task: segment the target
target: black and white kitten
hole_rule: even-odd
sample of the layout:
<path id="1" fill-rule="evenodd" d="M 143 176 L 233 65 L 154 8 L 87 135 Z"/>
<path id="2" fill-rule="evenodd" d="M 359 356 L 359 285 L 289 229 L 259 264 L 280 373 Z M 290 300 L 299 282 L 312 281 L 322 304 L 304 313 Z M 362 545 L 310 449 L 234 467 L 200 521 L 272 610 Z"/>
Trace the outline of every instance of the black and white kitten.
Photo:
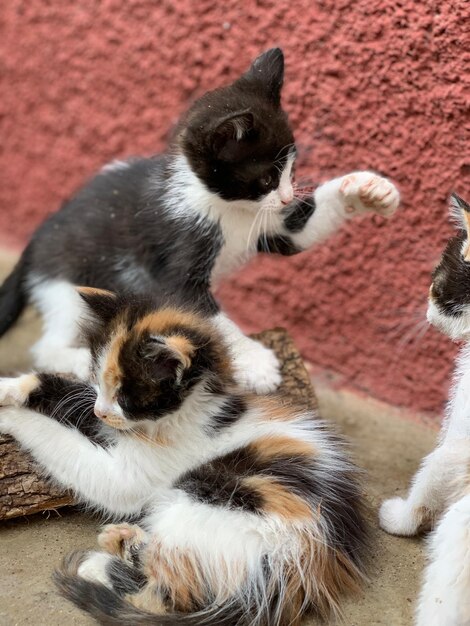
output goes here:
<path id="1" fill-rule="evenodd" d="M 0 431 L 12 434 L 50 476 L 62 486 L 73 489 L 80 501 L 119 518 L 141 517 L 138 525 L 123 523 L 106 526 L 98 540 L 101 550 L 78 553 L 66 559 L 55 579 L 64 595 L 103 624 L 139 625 L 300 626 L 303 615 L 312 612 L 325 616 L 339 612 L 342 594 L 357 590 L 363 580 L 368 537 L 358 472 L 345 453 L 342 441 L 312 412 L 294 408 L 282 395 L 266 397 L 248 393 L 235 384 L 226 346 L 212 318 L 179 309 L 155 306 L 153 299 L 130 299 L 101 290 L 86 288 L 80 291 L 90 310 L 83 330 L 91 351 L 95 385 L 52 374 L 33 373 L 0 381 Z"/>
<path id="2" fill-rule="evenodd" d="M 197 306 L 204 314 L 211 313 L 232 347 L 237 377 L 242 384 L 261 393 L 273 390 L 280 382 L 278 363 L 272 352 L 247 337 L 219 309 L 211 291 L 219 279 L 240 267 L 259 251 L 289 255 L 303 251 L 335 231 L 347 217 L 370 210 L 388 216 L 398 205 L 399 195 L 392 183 L 371 173 L 360 172 L 327 182 L 305 198 L 295 200 L 292 181 L 295 156 L 294 138 L 280 100 L 284 71 L 283 52 L 273 48 L 256 59 L 248 71 L 231 84 L 207 93 L 192 106 L 180 122 L 166 154 L 150 158 L 137 158 L 109 163 L 69 201 L 37 230 L 17 265 L 0 290 L 0 335 L 12 325 L 28 300 L 36 305 L 44 318 L 44 334 L 33 349 L 36 365 L 43 370 L 73 373 L 86 379 L 91 361 L 88 350 L 79 346 L 77 321 L 83 306 L 73 286 L 77 284 L 118 291 L 122 290 L 171 296 L 174 304 Z"/>

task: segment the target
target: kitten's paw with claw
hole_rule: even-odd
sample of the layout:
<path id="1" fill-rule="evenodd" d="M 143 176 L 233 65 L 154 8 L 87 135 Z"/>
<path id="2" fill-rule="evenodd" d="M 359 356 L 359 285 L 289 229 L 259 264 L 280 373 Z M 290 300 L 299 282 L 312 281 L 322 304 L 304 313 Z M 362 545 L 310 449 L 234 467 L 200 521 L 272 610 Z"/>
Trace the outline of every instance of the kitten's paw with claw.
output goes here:
<path id="1" fill-rule="evenodd" d="M 24 405 L 30 394 L 38 385 L 38 378 L 33 374 L 26 374 L 21 376 L 12 378 L 0 378 L 0 407 L 20 407 Z"/>
<path id="2" fill-rule="evenodd" d="M 245 388 L 259 394 L 265 394 L 276 390 L 279 386 L 282 380 L 279 361 L 273 351 L 253 340 L 247 345 L 244 341 L 240 349 L 236 351 L 234 362 L 236 380 Z"/>
<path id="3" fill-rule="evenodd" d="M 379 511 L 379 520 L 381 528 L 390 534 L 402 536 L 411 536 L 417 533 L 421 524 L 422 516 L 417 511 L 413 509 L 405 499 L 397 497 L 383 501 Z"/>
<path id="4" fill-rule="evenodd" d="M 369 172 L 359 172 L 344 176 L 340 188 L 340 193 L 343 195 L 346 206 L 347 213 L 356 214 L 372 211 L 387 218 L 393 215 L 399 205 L 400 197 L 398 190 L 392 182 L 385 178 Z"/>
<path id="5" fill-rule="evenodd" d="M 145 532 L 138 526 L 133 524 L 123 523 L 121 524 L 110 524 L 105 526 L 98 537 L 98 544 L 102 549 L 111 554 L 119 556 L 122 558 L 132 558 L 132 551 L 136 549 L 145 542 L 146 536 Z"/>

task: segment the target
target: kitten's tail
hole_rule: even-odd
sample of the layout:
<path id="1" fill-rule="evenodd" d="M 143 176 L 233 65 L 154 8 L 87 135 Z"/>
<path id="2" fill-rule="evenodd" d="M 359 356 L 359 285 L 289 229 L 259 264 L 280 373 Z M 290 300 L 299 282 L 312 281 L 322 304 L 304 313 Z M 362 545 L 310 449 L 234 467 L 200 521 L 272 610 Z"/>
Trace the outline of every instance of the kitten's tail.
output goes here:
<path id="1" fill-rule="evenodd" d="M 468 537 L 470 526 L 470 493 L 462 497 L 450 506 L 430 538 L 429 547 L 429 561 L 425 571 L 424 582 L 420 595 L 417 614 L 417 626 L 456 626 L 470 623 L 470 546 Z"/>
<path id="2" fill-rule="evenodd" d="M 112 588 L 95 579 L 88 579 L 80 576 L 78 572 L 79 568 L 91 554 L 86 551 L 76 551 L 67 556 L 62 563 L 61 568 L 54 573 L 54 581 L 60 593 L 80 609 L 86 612 L 104 626 L 232 626 L 240 621 L 241 613 L 235 606 L 217 607 L 212 611 L 202 611 L 194 613 L 167 613 L 162 602 L 158 607 L 157 596 L 153 597 L 151 602 L 156 612 L 149 612 L 135 606 L 125 597 L 124 592 L 134 593 L 137 589 L 123 588 L 119 590 L 119 585 L 114 584 Z M 148 596 L 153 594 L 150 588 Z"/>
<path id="3" fill-rule="evenodd" d="M 24 282 L 24 257 L 23 255 L 13 270 L 0 287 L 0 336 L 2 336 L 13 324 L 17 319 L 25 306 L 26 302 L 26 297 L 23 284 Z"/>

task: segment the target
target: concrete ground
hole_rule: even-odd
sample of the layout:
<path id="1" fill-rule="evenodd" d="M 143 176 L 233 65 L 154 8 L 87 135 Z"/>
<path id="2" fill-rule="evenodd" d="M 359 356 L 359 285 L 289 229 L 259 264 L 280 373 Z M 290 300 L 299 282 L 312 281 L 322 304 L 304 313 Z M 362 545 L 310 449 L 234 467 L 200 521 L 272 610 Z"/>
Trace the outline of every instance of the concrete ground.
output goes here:
<path id="1" fill-rule="evenodd" d="M 403 418 L 401 412 L 371 399 L 359 397 L 349 392 L 335 389 L 323 380 L 315 377 L 314 381 L 323 417 L 337 424 L 338 428 L 352 441 L 354 455 L 359 465 L 366 470 L 366 487 L 368 498 L 372 506 L 372 520 L 374 531 L 373 568 L 369 583 L 359 597 L 346 599 L 344 609 L 346 626 L 407 626 L 412 624 L 414 608 L 424 561 L 422 539 L 405 539 L 388 536 L 379 529 L 377 523 L 377 508 L 383 498 L 404 493 L 422 457 L 430 451 L 434 445 L 436 432 L 423 425 Z M 64 555 L 76 548 L 94 546 L 100 523 L 96 518 L 74 509 L 62 509 L 59 511 L 0 523 L 0 626 L 30 625 L 35 626 L 85 626 L 94 623 L 76 609 L 58 597 L 51 582 L 51 573 Z M 38 325 L 29 311 L 22 324 L 0 342 L 0 373 L 24 367 L 24 351 L 31 338 L 31 329 Z M 4 261 L 0 254 L 0 274 L 9 261 Z"/>

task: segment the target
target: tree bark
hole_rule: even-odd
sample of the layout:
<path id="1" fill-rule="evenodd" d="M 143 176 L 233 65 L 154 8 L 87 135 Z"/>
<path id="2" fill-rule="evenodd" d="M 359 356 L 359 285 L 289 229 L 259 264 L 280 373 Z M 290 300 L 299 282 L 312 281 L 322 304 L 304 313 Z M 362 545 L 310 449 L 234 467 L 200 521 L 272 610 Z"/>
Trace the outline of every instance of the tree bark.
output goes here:
<path id="1" fill-rule="evenodd" d="M 6 519 L 58 508 L 73 503 L 73 497 L 68 493 L 41 476 L 40 471 L 30 456 L 19 448 L 11 437 L 0 434 L 0 519 Z M 275 351 L 282 365 L 283 380 L 281 388 L 293 402 L 303 407 L 311 409 L 316 408 L 316 398 L 307 372 L 293 341 L 284 329 L 279 328 L 262 332 L 254 337 Z"/>

